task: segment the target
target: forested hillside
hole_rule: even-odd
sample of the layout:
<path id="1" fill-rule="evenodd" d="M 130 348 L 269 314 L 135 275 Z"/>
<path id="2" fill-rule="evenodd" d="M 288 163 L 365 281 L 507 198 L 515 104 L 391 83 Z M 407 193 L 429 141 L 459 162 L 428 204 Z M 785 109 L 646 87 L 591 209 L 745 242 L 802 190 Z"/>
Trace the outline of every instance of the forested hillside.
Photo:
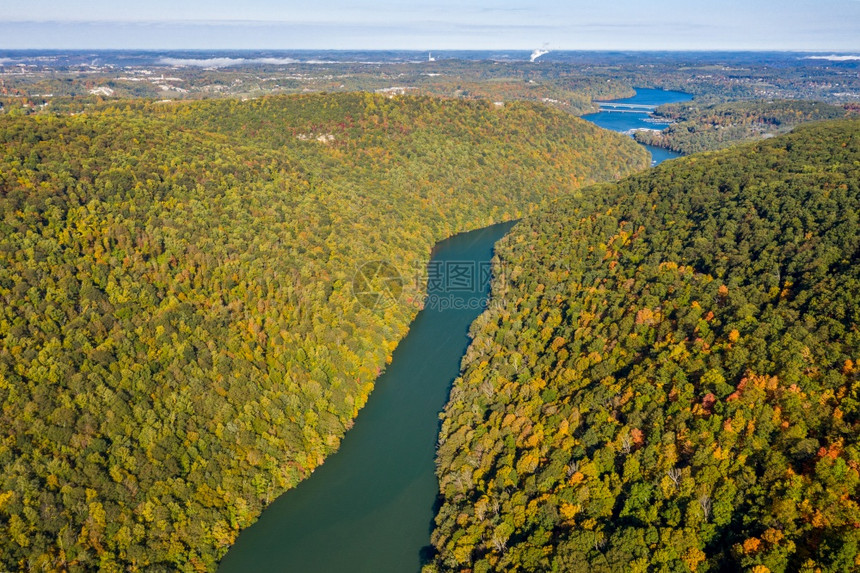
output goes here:
<path id="1" fill-rule="evenodd" d="M 473 324 L 474 339 L 444 414 L 437 464 L 443 503 L 432 539 L 440 554 L 426 570 L 453 571 L 848 571 L 860 568 L 860 396 L 860 121 L 818 124 L 757 144 L 676 160 L 616 184 L 594 186 L 520 222 L 498 247 L 503 271 L 493 284 L 496 303 Z"/>
<path id="2" fill-rule="evenodd" d="M 505 105 L 351 94 L 183 104 L 118 103 L 75 116 L 0 117 L 0 570 L 211 570 L 242 528 L 253 522 L 265 504 L 309 474 L 339 443 L 416 311 L 422 284 L 412 278 L 438 239 L 460 231 L 519 216 L 586 183 L 618 177 L 647 166 L 647 154 L 627 138 L 605 132 L 561 112 L 526 104 Z M 390 308 L 362 306 L 350 284 L 361 263 L 386 260 L 404 273 L 403 296 Z"/>
<path id="3" fill-rule="evenodd" d="M 814 101 L 794 100 L 778 100 L 774 101 L 740 101 L 702 106 L 699 102 L 689 102 L 660 106 L 655 113 L 657 117 L 676 122 L 661 131 L 639 131 L 634 133 L 634 138 L 641 143 L 665 148 L 685 154 L 721 149 L 735 144 L 769 137 L 788 132 L 800 123 L 856 117 L 859 110 L 854 105 L 837 105 Z"/>

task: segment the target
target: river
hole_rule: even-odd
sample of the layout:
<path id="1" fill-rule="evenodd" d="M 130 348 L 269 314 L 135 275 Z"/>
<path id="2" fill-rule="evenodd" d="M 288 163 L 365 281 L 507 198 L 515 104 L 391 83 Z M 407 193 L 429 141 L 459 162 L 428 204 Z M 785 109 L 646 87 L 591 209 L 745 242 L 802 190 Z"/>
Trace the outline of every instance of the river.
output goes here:
<path id="1" fill-rule="evenodd" d="M 602 108 L 600 112 L 582 116 L 582 118 L 606 129 L 621 132 L 629 132 L 636 129 L 664 129 L 670 122 L 659 122 L 652 119 L 650 114 L 653 109 L 660 105 L 688 101 L 692 99 L 692 95 L 681 92 L 655 89 L 635 88 L 636 93 L 634 97 L 616 100 L 598 102 Z M 678 153 L 668 150 L 647 145 L 642 145 L 652 154 L 652 167 L 668 159 L 679 157 Z"/>
<path id="2" fill-rule="evenodd" d="M 438 243 L 434 250 L 430 276 L 444 280 L 428 280 L 428 302 L 394 352 L 390 366 L 377 381 L 370 398 L 336 453 L 325 460 L 312 476 L 274 501 L 254 524 L 242 532 L 219 566 L 220 573 L 271 572 L 307 573 L 326 572 L 408 573 L 420 570 L 423 552 L 428 551 L 438 485 L 435 473 L 435 447 L 439 429 L 438 415 L 446 403 L 452 382 L 459 374 L 461 360 L 469 343 L 468 328 L 483 309 L 490 289 L 487 270 L 495 242 L 504 236 L 514 223 L 504 223 L 452 237 Z M 691 96 L 679 92 L 639 89 L 635 97 L 601 104 L 634 105 L 621 111 L 604 111 L 583 117 L 602 127 L 620 132 L 657 125 L 644 121 L 652 108 L 664 103 L 690 100 Z M 669 151 L 649 147 L 654 164 L 679 155 Z M 462 283 L 471 271 L 473 285 Z"/>
<path id="3" fill-rule="evenodd" d="M 335 573 L 339 572 L 406 573 L 419 571 L 423 552 L 428 550 L 438 484 L 435 474 L 435 450 L 439 427 L 438 415 L 446 403 L 453 380 L 458 376 L 461 360 L 469 343 L 468 328 L 484 308 L 489 292 L 488 269 L 495 244 L 514 224 L 504 223 L 451 237 L 436 245 L 428 274 L 428 301 L 393 354 L 391 365 L 377 381 L 367 405 L 360 411 L 353 428 L 348 431 L 338 451 L 330 457 L 309 478 L 274 501 L 255 524 L 243 531 L 218 568 L 222 573 L 241 572 Z"/>

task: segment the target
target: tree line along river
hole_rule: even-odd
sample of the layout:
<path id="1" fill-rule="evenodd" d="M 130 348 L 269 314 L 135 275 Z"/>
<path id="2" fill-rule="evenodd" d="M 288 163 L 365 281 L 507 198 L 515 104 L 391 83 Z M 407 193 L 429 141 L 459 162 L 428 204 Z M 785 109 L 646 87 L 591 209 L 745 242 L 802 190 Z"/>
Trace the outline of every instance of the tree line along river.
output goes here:
<path id="1" fill-rule="evenodd" d="M 392 363 L 377 381 L 371 397 L 337 450 L 309 478 L 273 502 L 254 525 L 244 531 L 219 565 L 221 573 L 268 572 L 313 573 L 317 572 L 394 573 L 418 571 L 428 551 L 438 489 L 434 461 L 440 414 L 469 343 L 468 327 L 484 309 L 489 293 L 489 267 L 495 243 L 512 228 L 512 221 L 457 235 L 436 244 L 431 265 L 441 280 L 428 280 L 428 301 L 393 354 Z M 660 128 L 659 124 L 647 122 L 648 112 L 604 111 L 583 117 L 602 127 L 621 132 L 643 127 Z M 686 93 L 639 89 L 635 97 L 613 102 L 652 106 L 691 99 Z M 655 164 L 679 155 L 672 152 L 647 146 Z M 451 289 L 450 278 L 455 271 L 459 279 L 471 271 L 472 283 Z"/>

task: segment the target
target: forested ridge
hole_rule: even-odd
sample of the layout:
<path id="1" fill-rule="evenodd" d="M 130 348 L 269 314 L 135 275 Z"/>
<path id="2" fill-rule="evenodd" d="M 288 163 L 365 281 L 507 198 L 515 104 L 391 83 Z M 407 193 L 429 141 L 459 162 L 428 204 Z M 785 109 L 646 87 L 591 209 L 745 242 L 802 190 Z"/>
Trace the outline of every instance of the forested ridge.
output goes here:
<path id="1" fill-rule="evenodd" d="M 648 130 L 634 132 L 634 138 L 641 143 L 665 148 L 685 154 L 716 150 L 740 143 L 770 137 L 787 132 L 801 123 L 857 117 L 859 109 L 854 104 L 837 105 L 814 101 L 796 100 L 740 101 L 704 105 L 698 102 L 688 102 L 664 105 L 657 108 L 654 115 L 661 119 L 675 122 L 661 131 Z"/>
<path id="2" fill-rule="evenodd" d="M 423 285 L 410 274 L 427 262 L 433 242 L 454 233 L 519 216 L 586 183 L 618 177 L 647 166 L 647 154 L 628 138 L 603 131 L 563 113 L 529 104 L 507 105 L 353 94 L 188 103 L 120 102 L 72 116 L 0 117 L 0 570 L 212 570 L 240 530 L 252 522 L 265 504 L 306 476 L 336 448 L 415 313 Z M 352 293 L 351 280 L 362 262 L 388 260 L 405 274 L 403 297 L 388 308 L 364 308 Z"/>
<path id="3" fill-rule="evenodd" d="M 432 539 L 439 553 L 425 571 L 846 571 L 860 568 L 860 405 L 858 391 L 860 344 L 860 121 L 810 125 L 765 142 L 679 159 L 614 184 L 594 186 L 520 222 L 496 248 L 503 269 L 492 285 L 495 304 L 472 325 L 474 338 L 444 413 L 437 458 L 442 501 Z"/>

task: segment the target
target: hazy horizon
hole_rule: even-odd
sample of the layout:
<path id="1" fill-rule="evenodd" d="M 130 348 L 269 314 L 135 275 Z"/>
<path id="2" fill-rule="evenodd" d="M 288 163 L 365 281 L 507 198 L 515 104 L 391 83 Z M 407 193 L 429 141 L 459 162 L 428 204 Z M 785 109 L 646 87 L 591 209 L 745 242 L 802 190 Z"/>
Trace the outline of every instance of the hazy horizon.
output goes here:
<path id="1" fill-rule="evenodd" d="M 212 6 L 202 0 L 189 0 L 181 4 L 161 0 L 130 6 L 107 0 L 35 0 L 6 7 L 0 17 L 0 49 L 51 49 L 210 50 L 214 49 L 285 50 L 459 50 L 534 49 L 545 45 L 555 50 L 692 51 L 776 51 L 855 52 L 860 50 L 860 0 L 797 0 L 786 2 L 729 0 L 718 5 L 683 2 L 679 0 L 655 0 L 647 4 L 628 0 L 617 0 L 599 5 L 551 0 L 532 6 L 518 0 L 501 0 L 491 3 L 481 0 L 443 0 L 434 3 L 328 0 L 310 5 L 297 6 L 270 0 L 257 0 Z"/>

